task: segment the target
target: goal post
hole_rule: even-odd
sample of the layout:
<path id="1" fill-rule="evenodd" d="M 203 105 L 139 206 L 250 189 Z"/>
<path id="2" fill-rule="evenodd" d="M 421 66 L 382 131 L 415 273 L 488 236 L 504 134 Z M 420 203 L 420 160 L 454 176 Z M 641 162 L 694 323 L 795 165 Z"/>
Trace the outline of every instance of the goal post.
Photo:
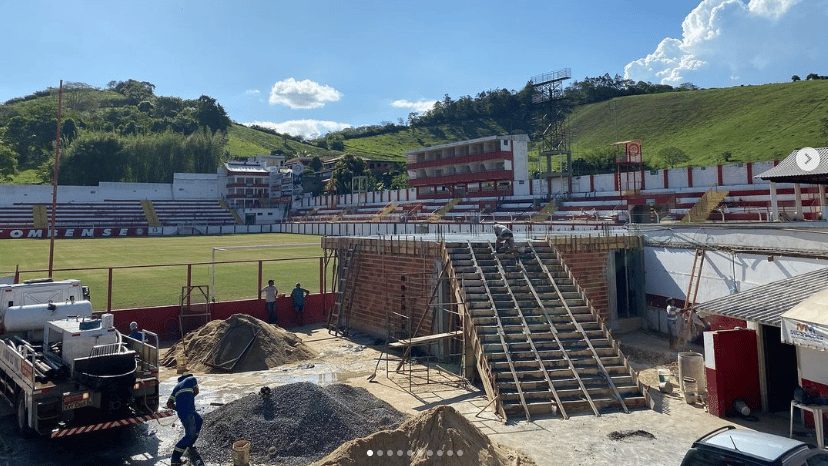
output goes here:
<path id="1" fill-rule="evenodd" d="M 301 272 L 297 278 L 296 274 L 289 274 L 296 266 L 282 265 L 282 263 L 294 261 L 317 261 L 321 254 L 310 257 L 306 256 L 307 248 L 320 248 L 320 243 L 315 243 L 292 243 L 234 246 L 218 246 L 212 247 L 210 270 L 210 301 L 216 301 L 221 281 L 216 281 L 216 266 L 222 264 L 229 264 L 237 262 L 245 262 L 253 264 L 258 261 L 263 261 L 280 264 L 270 267 L 285 272 L 280 274 L 282 282 L 279 287 L 280 292 L 290 292 L 289 283 L 298 282 L 304 279 Z M 255 253 L 262 251 L 259 257 L 251 258 Z M 290 257 L 291 250 L 296 251 L 295 257 Z"/>

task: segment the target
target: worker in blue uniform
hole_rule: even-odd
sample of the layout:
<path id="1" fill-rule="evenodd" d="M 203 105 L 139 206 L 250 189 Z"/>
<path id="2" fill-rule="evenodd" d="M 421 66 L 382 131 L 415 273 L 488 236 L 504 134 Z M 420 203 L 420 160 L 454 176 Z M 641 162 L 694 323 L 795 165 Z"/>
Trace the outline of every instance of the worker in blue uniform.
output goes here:
<path id="1" fill-rule="evenodd" d="M 197 380 L 192 374 L 186 373 L 178 378 L 178 382 L 174 388 L 167 402 L 167 408 L 175 410 L 185 430 L 184 436 L 175 446 L 171 458 L 171 466 L 183 465 L 182 454 L 189 449 L 189 457 L 197 464 L 203 464 L 194 446 L 200 432 L 203 421 L 201 416 L 197 413 L 195 405 L 195 397 L 199 392 Z"/>

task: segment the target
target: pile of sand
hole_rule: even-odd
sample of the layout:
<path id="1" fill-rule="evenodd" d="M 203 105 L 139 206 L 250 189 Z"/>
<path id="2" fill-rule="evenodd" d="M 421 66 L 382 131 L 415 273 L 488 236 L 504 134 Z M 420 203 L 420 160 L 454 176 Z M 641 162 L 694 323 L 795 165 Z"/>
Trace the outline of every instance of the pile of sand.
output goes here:
<path id="1" fill-rule="evenodd" d="M 233 372 L 264 370 L 282 365 L 315 357 L 316 353 L 307 346 L 296 335 L 277 326 L 266 323 L 254 317 L 243 314 L 236 314 L 225 320 L 215 320 L 189 333 L 167 351 L 160 363 L 167 367 L 174 367 L 179 356 L 186 356 L 188 370 L 199 372 L 226 372 L 226 369 L 215 368 L 210 365 L 216 361 L 216 355 L 219 351 L 226 355 L 225 359 L 241 355 L 232 368 Z M 229 338 L 222 344 L 222 338 L 229 332 L 237 332 L 240 338 Z"/>
<path id="2" fill-rule="evenodd" d="M 406 421 L 395 430 L 388 430 L 377 432 L 369 436 L 347 442 L 311 466 L 342 466 L 349 465 L 372 466 L 512 466 L 530 466 L 535 464 L 532 460 L 520 453 L 494 443 L 466 418 L 450 406 L 439 406 L 430 409 Z"/>

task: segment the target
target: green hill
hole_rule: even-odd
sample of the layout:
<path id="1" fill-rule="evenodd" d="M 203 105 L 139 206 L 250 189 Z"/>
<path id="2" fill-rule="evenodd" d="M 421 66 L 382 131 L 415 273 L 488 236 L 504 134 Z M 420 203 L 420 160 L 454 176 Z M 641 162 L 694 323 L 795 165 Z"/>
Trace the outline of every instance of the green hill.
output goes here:
<path id="1" fill-rule="evenodd" d="M 285 135 L 274 134 L 233 123 L 227 131 L 227 144 L 225 149 L 231 157 L 251 157 L 256 155 L 269 154 L 273 151 L 280 150 L 289 157 L 305 154 L 324 156 L 340 155 L 342 152 L 331 151 L 319 147 L 315 145 L 303 143 Z"/>
<path id="2" fill-rule="evenodd" d="M 819 147 L 828 145 L 825 120 L 828 115 L 828 80 L 807 80 L 798 82 L 714 89 L 677 91 L 624 97 L 577 107 L 569 117 L 573 159 L 583 158 L 595 167 L 612 168 L 611 144 L 620 140 L 642 139 L 645 164 L 653 168 L 663 168 L 668 164 L 657 156 L 666 147 L 677 147 L 689 157 L 682 165 L 702 166 L 720 163 L 781 159 L 795 149 L 808 146 Z M 347 153 L 370 159 L 404 160 L 404 153 L 411 149 L 482 137 L 528 131 L 515 125 L 529 126 L 527 100 L 514 99 L 517 106 L 492 118 L 451 119 L 448 111 L 426 120 L 445 122 L 438 125 L 381 125 L 348 129 L 311 141 L 230 123 L 222 157 L 246 157 L 280 151 L 289 157 L 300 155 L 336 156 Z M 212 99 L 186 100 L 175 97 L 155 97 L 152 84 L 130 80 L 102 90 L 76 82 L 64 90 L 63 135 L 73 137 L 92 131 L 109 134 L 124 141 L 169 131 L 187 135 L 224 109 Z M 3 172 L 3 160 L 15 159 L 19 172 L 12 182 L 36 183 L 41 173 L 47 173 L 55 130 L 56 89 L 49 89 L 0 104 L 0 176 Z M 530 171 L 537 169 L 536 135 L 530 134 Z M 466 105 L 486 103 L 468 98 L 459 100 Z M 70 152 L 68 138 L 61 151 Z M 107 140 L 99 138 L 92 143 L 103 144 Z M 343 150 L 327 150 L 328 146 Z"/>
<path id="3" fill-rule="evenodd" d="M 797 148 L 810 146 L 817 147 L 828 145 L 828 137 L 822 133 L 826 125 L 821 120 L 828 117 L 828 80 L 811 80 L 797 82 L 663 93 L 623 97 L 603 102 L 576 107 L 569 120 L 572 137 L 573 159 L 587 157 L 597 152 L 607 153 L 609 145 L 617 141 L 639 139 L 643 141 L 644 162 L 654 168 L 665 168 L 666 164 L 656 156 L 665 147 L 677 147 L 688 155 L 689 161 L 681 165 L 703 166 L 721 163 L 781 159 Z M 378 135 L 344 139 L 346 151 L 368 158 L 403 158 L 405 151 L 413 148 L 487 136 L 510 133 L 494 120 L 474 120 L 436 127 L 413 127 Z M 536 135 L 530 145 L 530 170 L 537 169 Z"/>
<path id="4" fill-rule="evenodd" d="M 456 125 L 442 125 L 431 127 L 408 127 L 395 131 L 373 136 L 344 139 L 345 152 L 354 154 L 367 159 L 380 159 L 404 161 L 406 151 L 420 147 L 438 145 L 456 141 L 472 139 L 493 135 L 499 135 L 507 133 L 498 123 L 492 120 L 474 120 L 462 122 Z"/>
<path id="5" fill-rule="evenodd" d="M 605 147 L 617 141 L 641 139 L 644 161 L 655 167 L 663 167 L 655 157 L 661 149 L 672 146 L 683 150 L 691 160 L 683 165 L 702 166 L 726 162 L 762 161 L 783 158 L 797 148 L 825 146 L 828 138 L 822 133 L 826 125 L 820 121 L 828 116 L 828 80 L 812 80 L 788 83 L 701 90 L 625 97 L 577 108 L 570 117 L 570 126 L 573 136 L 572 151 L 575 158 L 601 147 Z M 727 161 L 723 155 L 726 151 L 731 154 Z"/>

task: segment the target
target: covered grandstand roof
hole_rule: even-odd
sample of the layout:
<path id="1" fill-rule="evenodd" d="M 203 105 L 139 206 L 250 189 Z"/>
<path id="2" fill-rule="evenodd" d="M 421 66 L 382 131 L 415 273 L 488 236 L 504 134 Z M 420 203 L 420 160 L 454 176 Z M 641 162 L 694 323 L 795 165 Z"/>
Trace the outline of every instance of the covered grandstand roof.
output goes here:
<path id="1" fill-rule="evenodd" d="M 767 171 L 756 176 L 755 178 L 776 182 L 795 183 L 828 184 L 828 148 L 804 148 L 795 150 L 775 167 Z"/>
<path id="2" fill-rule="evenodd" d="M 245 162 L 229 162 L 224 164 L 228 172 L 238 174 L 255 174 L 266 175 L 270 172 L 262 165 L 257 163 L 253 164 Z"/>

